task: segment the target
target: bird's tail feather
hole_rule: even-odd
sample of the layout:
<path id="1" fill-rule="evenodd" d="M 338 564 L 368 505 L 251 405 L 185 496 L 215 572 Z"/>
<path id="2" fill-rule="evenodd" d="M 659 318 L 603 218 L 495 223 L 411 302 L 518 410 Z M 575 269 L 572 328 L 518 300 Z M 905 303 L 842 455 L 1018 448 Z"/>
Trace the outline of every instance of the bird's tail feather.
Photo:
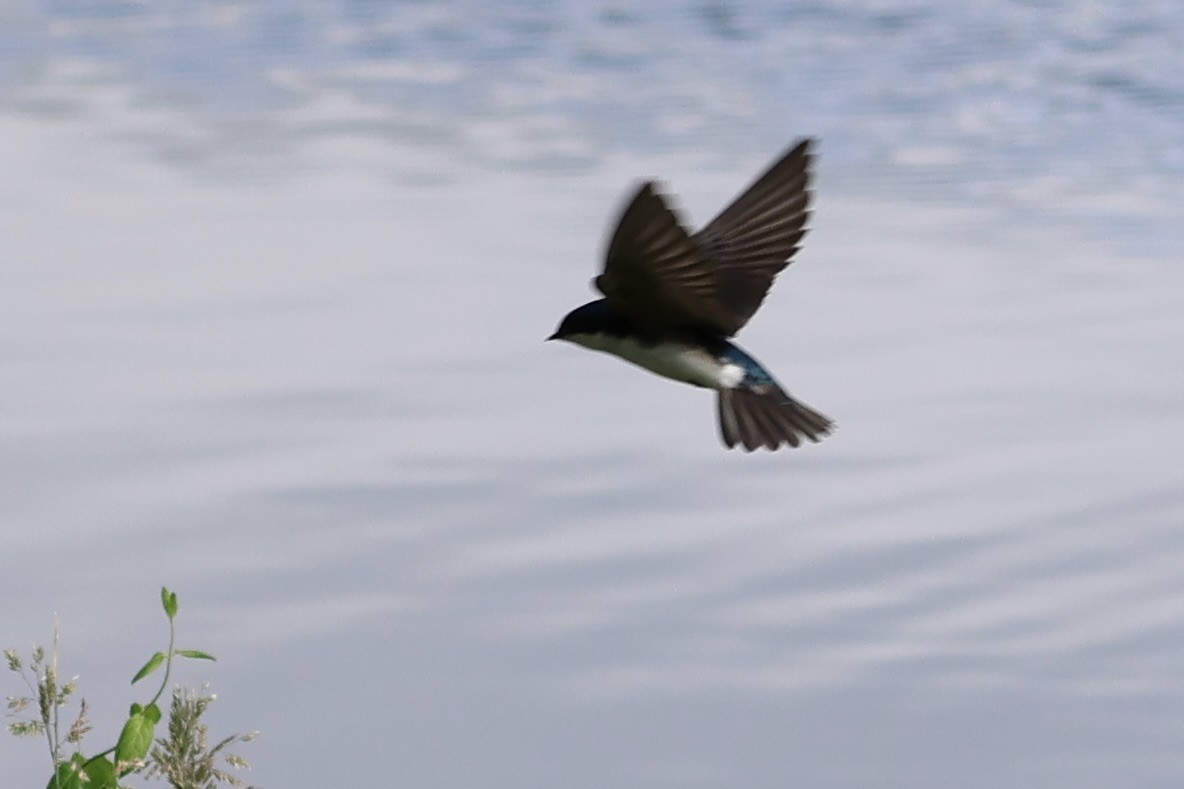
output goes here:
<path id="1" fill-rule="evenodd" d="M 729 449 L 739 444 L 748 452 L 763 446 L 770 450 L 777 450 L 783 443 L 793 447 L 800 446 L 802 437 L 816 443 L 833 430 L 834 424 L 832 420 L 777 389 L 761 392 L 742 389 L 724 389 L 719 392 L 718 399 L 719 425 L 723 442 Z"/>

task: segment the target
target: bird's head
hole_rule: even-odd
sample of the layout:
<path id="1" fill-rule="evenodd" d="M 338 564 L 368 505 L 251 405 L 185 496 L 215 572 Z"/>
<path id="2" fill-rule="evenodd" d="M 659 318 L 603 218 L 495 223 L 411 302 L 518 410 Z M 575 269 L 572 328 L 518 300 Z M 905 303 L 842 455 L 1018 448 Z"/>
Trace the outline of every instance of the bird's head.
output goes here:
<path id="1" fill-rule="evenodd" d="M 602 333 L 610 329 L 616 318 L 605 300 L 601 299 L 581 306 L 570 312 L 565 316 L 556 330 L 547 340 L 566 340 L 570 342 L 578 342 L 577 336 Z"/>

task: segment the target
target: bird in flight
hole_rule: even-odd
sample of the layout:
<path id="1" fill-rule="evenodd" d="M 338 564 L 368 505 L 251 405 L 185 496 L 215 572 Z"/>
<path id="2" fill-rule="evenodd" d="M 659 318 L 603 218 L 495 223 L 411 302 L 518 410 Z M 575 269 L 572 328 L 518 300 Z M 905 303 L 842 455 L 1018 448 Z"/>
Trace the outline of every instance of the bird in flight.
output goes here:
<path id="1" fill-rule="evenodd" d="M 721 439 L 729 449 L 739 445 L 747 451 L 799 446 L 804 438 L 815 443 L 832 431 L 834 422 L 791 396 L 757 360 L 730 341 L 760 307 L 776 275 L 786 267 L 800 247 L 809 214 L 811 139 L 799 141 L 701 231 L 691 235 L 652 182 L 643 183 L 628 203 L 610 240 L 603 271 L 593 282 L 603 297 L 569 312 L 549 340 L 565 340 L 590 349 L 609 353 L 664 377 L 717 391 L 718 416 Z"/>

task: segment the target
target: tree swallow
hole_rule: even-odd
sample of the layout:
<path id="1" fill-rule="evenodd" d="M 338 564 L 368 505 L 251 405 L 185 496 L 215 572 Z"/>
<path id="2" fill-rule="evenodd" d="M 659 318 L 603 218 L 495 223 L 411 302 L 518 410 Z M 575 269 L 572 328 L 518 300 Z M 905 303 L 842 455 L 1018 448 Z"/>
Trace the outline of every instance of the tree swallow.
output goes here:
<path id="1" fill-rule="evenodd" d="M 716 391 L 721 439 L 729 449 L 739 444 L 748 452 L 763 446 L 772 451 L 785 444 L 796 448 L 804 437 L 815 443 L 833 430 L 833 421 L 790 396 L 761 364 L 730 340 L 760 307 L 776 275 L 786 267 L 799 248 L 809 214 L 811 139 L 797 143 L 701 231 L 691 235 L 652 182 L 643 183 L 628 203 L 610 240 L 603 271 L 592 283 L 604 297 L 569 312 L 552 337 L 611 354 L 665 377 Z"/>

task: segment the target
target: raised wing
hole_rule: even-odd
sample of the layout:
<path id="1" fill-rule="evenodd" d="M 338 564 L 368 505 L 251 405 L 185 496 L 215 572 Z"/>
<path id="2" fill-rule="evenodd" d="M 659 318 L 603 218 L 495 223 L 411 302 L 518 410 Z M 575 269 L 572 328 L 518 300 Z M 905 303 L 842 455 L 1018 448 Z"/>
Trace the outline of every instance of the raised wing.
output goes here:
<path id="1" fill-rule="evenodd" d="M 677 217 L 657 192 L 652 181 L 641 186 L 623 213 L 610 243 L 603 273 L 595 279 L 595 284 L 616 310 L 625 315 L 641 330 L 655 333 L 681 326 L 704 326 L 728 334 L 732 333 L 733 319 L 718 297 L 714 267 L 699 243 L 690 237 Z"/>
<path id="2" fill-rule="evenodd" d="M 715 298 L 729 315 L 728 336 L 735 334 L 751 318 L 763 301 L 776 275 L 788 265 L 806 232 L 805 224 L 809 215 L 809 188 L 812 139 L 805 139 L 797 144 L 775 163 L 731 204 L 691 239 L 710 258 L 715 276 Z"/>

